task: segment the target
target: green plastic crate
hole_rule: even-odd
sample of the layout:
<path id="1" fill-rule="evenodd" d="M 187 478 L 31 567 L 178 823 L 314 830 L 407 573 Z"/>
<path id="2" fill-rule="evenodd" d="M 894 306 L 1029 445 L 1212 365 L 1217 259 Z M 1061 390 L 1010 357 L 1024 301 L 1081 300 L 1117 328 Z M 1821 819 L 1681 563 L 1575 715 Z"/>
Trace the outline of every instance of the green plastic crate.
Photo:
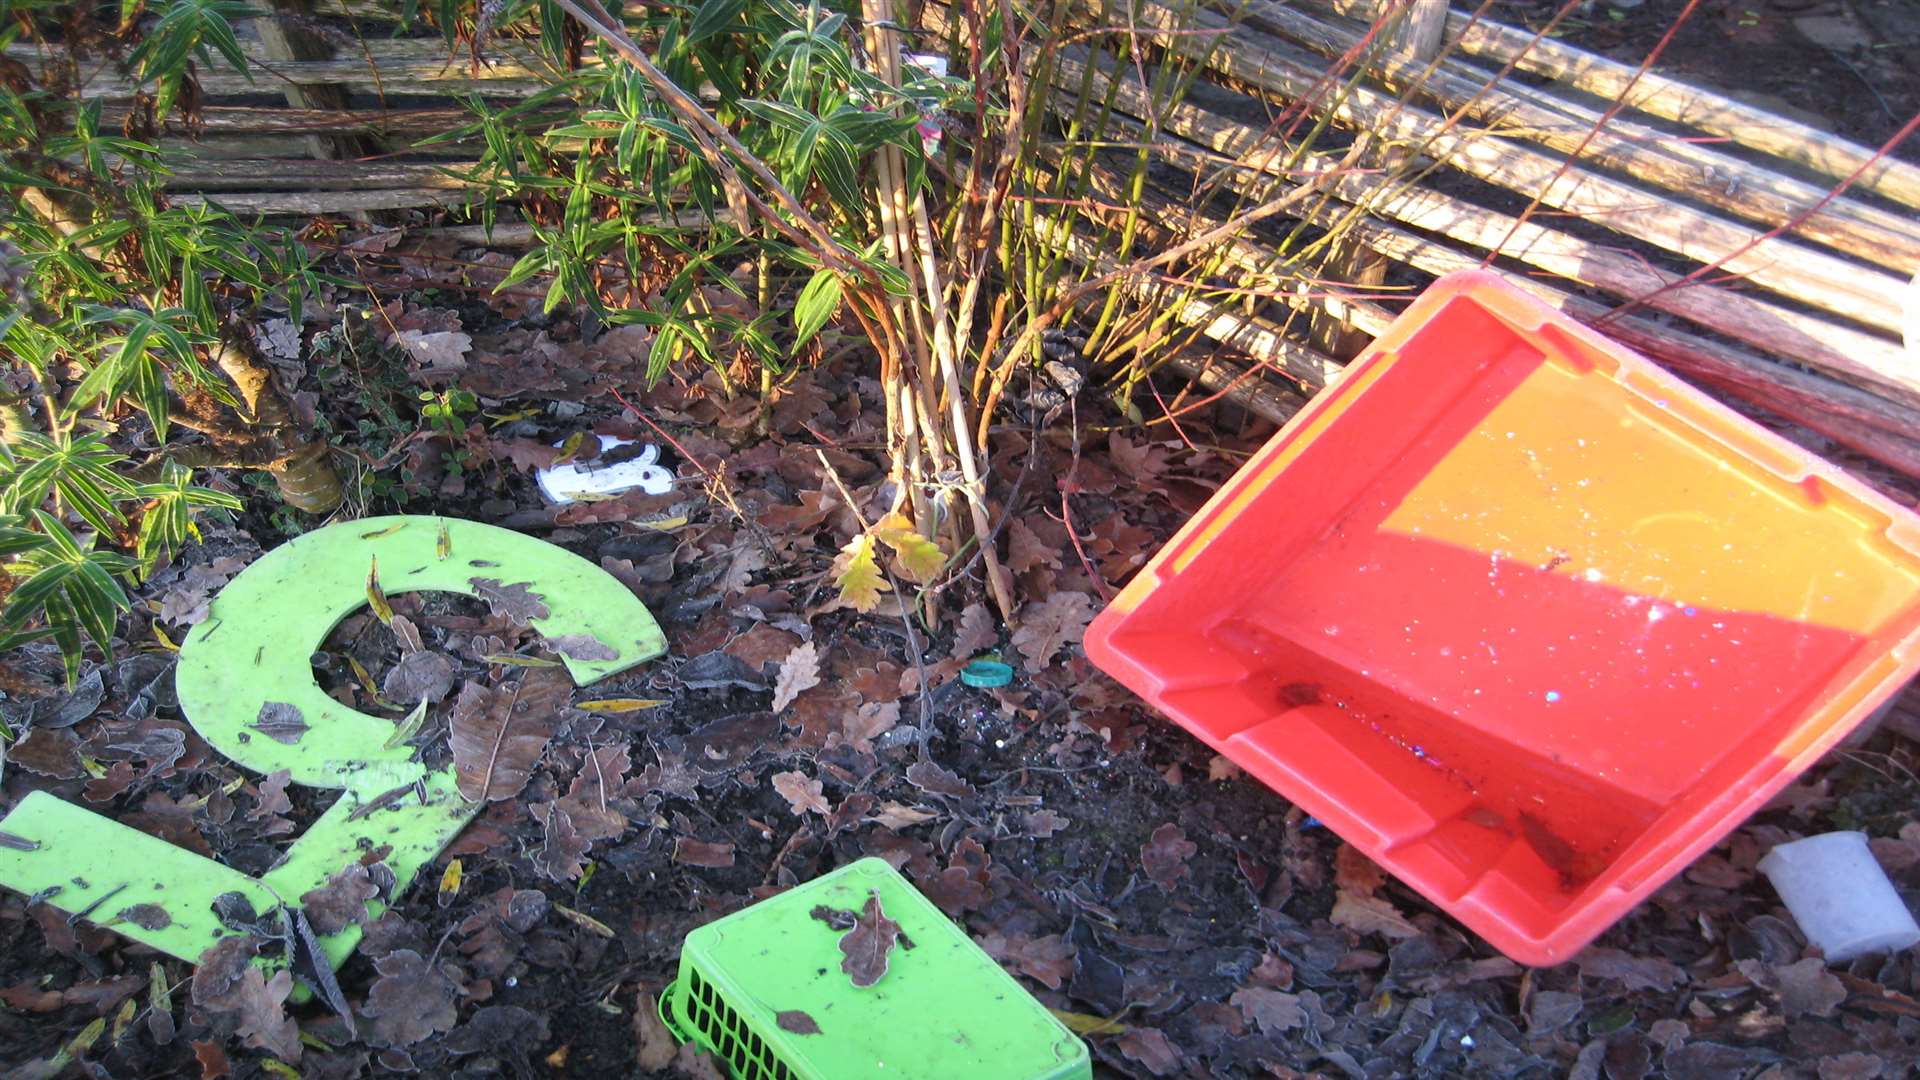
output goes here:
<path id="1" fill-rule="evenodd" d="M 739 1080 L 1091 1080 L 1091 1060 L 1086 1046 L 885 861 L 868 857 L 694 931 L 684 941 L 678 978 L 662 997 L 662 1015 L 682 1039 L 692 1039 L 716 1054 Z M 842 969 L 841 932 L 812 913 L 821 906 L 857 914 L 875 894 L 886 916 L 902 927 L 885 974 L 872 986 L 859 989 Z M 784 1030 L 779 1016 L 802 1012 L 820 1029 L 816 1035 Z"/>

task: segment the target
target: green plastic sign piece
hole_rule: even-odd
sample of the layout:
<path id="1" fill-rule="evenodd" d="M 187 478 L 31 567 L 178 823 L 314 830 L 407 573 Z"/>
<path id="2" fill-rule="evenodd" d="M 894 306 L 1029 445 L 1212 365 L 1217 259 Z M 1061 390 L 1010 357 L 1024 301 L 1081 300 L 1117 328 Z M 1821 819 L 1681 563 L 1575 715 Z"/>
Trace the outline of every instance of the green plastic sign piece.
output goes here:
<path id="1" fill-rule="evenodd" d="M 0 824 L 19 843 L 0 844 L 0 883 L 191 963 L 227 932 L 211 909 L 217 896 L 238 891 L 263 915 L 319 886 L 350 863 L 379 857 L 393 872 L 399 894 L 480 809 L 459 795 L 451 768 L 428 771 L 404 743 L 388 748 L 396 721 L 356 712 L 329 698 L 314 682 L 309 659 L 335 625 L 367 602 L 370 569 L 387 595 L 423 591 L 457 592 L 515 608 L 560 651 L 577 686 L 591 683 L 664 653 L 666 640 L 649 612 L 621 583 L 590 562 L 546 542 L 493 526 L 437 517 L 395 516 L 339 523 L 299 537 L 262 557 L 227 584 L 183 643 L 175 678 L 178 697 L 189 722 L 207 742 L 242 766 L 264 774 L 287 769 L 294 783 L 344 792 L 267 873 L 257 879 L 39 791 L 28 795 Z M 354 924 L 318 941 L 336 968 L 357 945 L 362 929 Z M 369 922 L 385 908 L 369 901 Z"/>

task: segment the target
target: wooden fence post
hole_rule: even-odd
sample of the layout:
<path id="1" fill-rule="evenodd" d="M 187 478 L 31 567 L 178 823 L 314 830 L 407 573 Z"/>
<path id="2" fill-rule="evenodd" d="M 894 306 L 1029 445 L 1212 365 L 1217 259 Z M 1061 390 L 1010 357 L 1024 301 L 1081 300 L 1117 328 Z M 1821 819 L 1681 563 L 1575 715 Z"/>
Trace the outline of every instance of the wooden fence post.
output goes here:
<path id="1" fill-rule="evenodd" d="M 263 49 L 270 59 L 290 61 L 330 60 L 335 55 L 332 45 L 300 23 L 313 15 L 313 0 L 267 0 L 272 13 L 253 20 Z M 330 84 L 291 84 L 286 91 L 287 102 L 292 108 L 311 110 L 345 110 L 348 106 L 345 88 Z M 363 137 L 348 133 L 308 134 L 305 138 L 310 156 L 321 159 L 349 159 L 361 157 L 373 149 Z"/>

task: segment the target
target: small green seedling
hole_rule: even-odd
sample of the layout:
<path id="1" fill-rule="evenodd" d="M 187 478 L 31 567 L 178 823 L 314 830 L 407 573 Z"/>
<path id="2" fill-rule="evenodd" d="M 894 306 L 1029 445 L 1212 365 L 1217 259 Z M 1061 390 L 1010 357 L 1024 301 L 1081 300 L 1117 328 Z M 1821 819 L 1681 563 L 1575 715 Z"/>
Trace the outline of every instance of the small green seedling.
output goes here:
<path id="1" fill-rule="evenodd" d="M 560 652 L 576 685 L 591 683 L 662 654 L 666 642 L 650 613 L 622 584 L 592 563 L 544 541 L 474 522 L 419 516 L 397 516 L 338 523 L 294 539 L 252 564 L 225 587 L 183 643 L 175 679 L 180 704 L 191 725 L 215 749 L 257 773 L 288 771 L 294 784 L 345 791 L 265 875 L 257 879 L 39 791 L 26 796 L 0 824 L 0 883 L 191 963 L 230 930 L 214 913 L 216 897 L 237 891 L 262 915 L 299 898 L 354 861 L 382 861 L 394 874 L 390 894 L 399 894 L 480 809 L 459 794 L 452 769 L 428 770 L 395 735 L 395 721 L 347 709 L 315 684 L 309 658 L 336 624 L 379 593 L 441 591 L 490 596 L 515 604 Z M 337 968 L 362 936 L 358 924 L 319 938 L 321 952 Z M 385 909 L 370 900 L 368 922 Z"/>
<path id="2" fill-rule="evenodd" d="M 662 1017 L 682 1040 L 691 1039 L 719 1056 L 736 1080 L 1077 1080 L 1091 1077 L 1090 1057 L 1083 1043 L 885 861 L 869 857 L 691 932 L 683 944 L 678 979 L 661 998 Z"/>

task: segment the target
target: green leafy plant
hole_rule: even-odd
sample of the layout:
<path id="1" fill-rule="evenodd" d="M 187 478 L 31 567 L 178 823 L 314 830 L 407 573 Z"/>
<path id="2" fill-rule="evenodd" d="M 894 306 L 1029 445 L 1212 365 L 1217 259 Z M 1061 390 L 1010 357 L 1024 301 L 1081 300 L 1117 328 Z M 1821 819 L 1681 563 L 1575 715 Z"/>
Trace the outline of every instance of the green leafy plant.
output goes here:
<path id="1" fill-rule="evenodd" d="M 32 62 L 8 57 L 0 85 L 0 280 L 7 302 L 0 317 L 0 344 L 15 392 L 0 398 L 0 596 L 0 646 L 50 638 L 64 655 L 69 680 L 76 675 L 87 641 L 106 651 L 117 616 L 129 606 L 125 586 L 195 534 L 195 516 L 204 510 L 239 510 L 238 499 L 193 482 L 195 469 L 213 466 L 261 467 L 273 475 L 289 502 L 319 513 L 339 502 L 340 487 L 324 454 L 294 424 L 246 330 L 247 318 L 271 299 L 299 318 L 300 304 L 320 279 L 304 248 L 288 233 L 239 219 L 211 204 L 174 204 L 165 192 L 166 160 L 155 139 L 164 119 L 193 109 L 196 70 L 219 63 L 248 70 L 232 21 L 248 10 L 232 0 L 176 0 L 112 9 L 80 9 L 44 0 L 0 0 L 0 48 L 30 39 L 39 45 Z M 103 57 L 138 93 L 118 131 L 107 125 L 100 100 L 80 97 L 79 58 Z"/>
<path id="2" fill-rule="evenodd" d="M 737 378 L 740 363 L 777 369 L 810 341 L 838 308 L 842 292 L 816 277 L 820 260 L 758 223 L 730 213 L 725 179 L 704 155 L 697 137 L 640 73 L 608 56 L 605 63 L 557 72 L 551 90 L 508 109 L 469 100 L 476 122 L 445 137 L 480 137 L 483 153 L 465 177 L 479 188 L 483 218 L 489 221 L 501 200 L 516 199 L 534 225 L 536 242 L 499 287 L 546 277 L 548 309 L 566 301 L 591 307 L 612 325 L 639 323 L 655 332 L 649 375 L 657 379 L 671 364 L 693 358 Z M 922 108 L 966 106 L 963 82 L 923 76 L 894 87 L 853 63 L 846 17 L 814 0 L 803 7 L 788 0 L 707 0 L 692 9 L 650 9 L 636 20 L 635 31 L 653 41 L 659 67 L 679 86 L 713 86 L 712 114 L 852 251 L 870 250 L 876 210 L 866 160 L 884 145 L 908 158 L 910 191 L 925 184 L 925 162 L 916 122 Z M 751 300 L 730 271 L 735 265 L 765 257 L 776 275 L 817 281 L 800 326 L 767 311 L 748 319 L 713 306 L 706 291 L 714 288 Z M 566 24 L 542 17 L 548 5 L 509 4 L 490 28 L 495 35 L 522 34 L 560 56 Z M 573 106 L 558 123 L 547 120 L 558 101 Z M 870 258 L 869 269 L 883 278 L 888 271 Z"/>

